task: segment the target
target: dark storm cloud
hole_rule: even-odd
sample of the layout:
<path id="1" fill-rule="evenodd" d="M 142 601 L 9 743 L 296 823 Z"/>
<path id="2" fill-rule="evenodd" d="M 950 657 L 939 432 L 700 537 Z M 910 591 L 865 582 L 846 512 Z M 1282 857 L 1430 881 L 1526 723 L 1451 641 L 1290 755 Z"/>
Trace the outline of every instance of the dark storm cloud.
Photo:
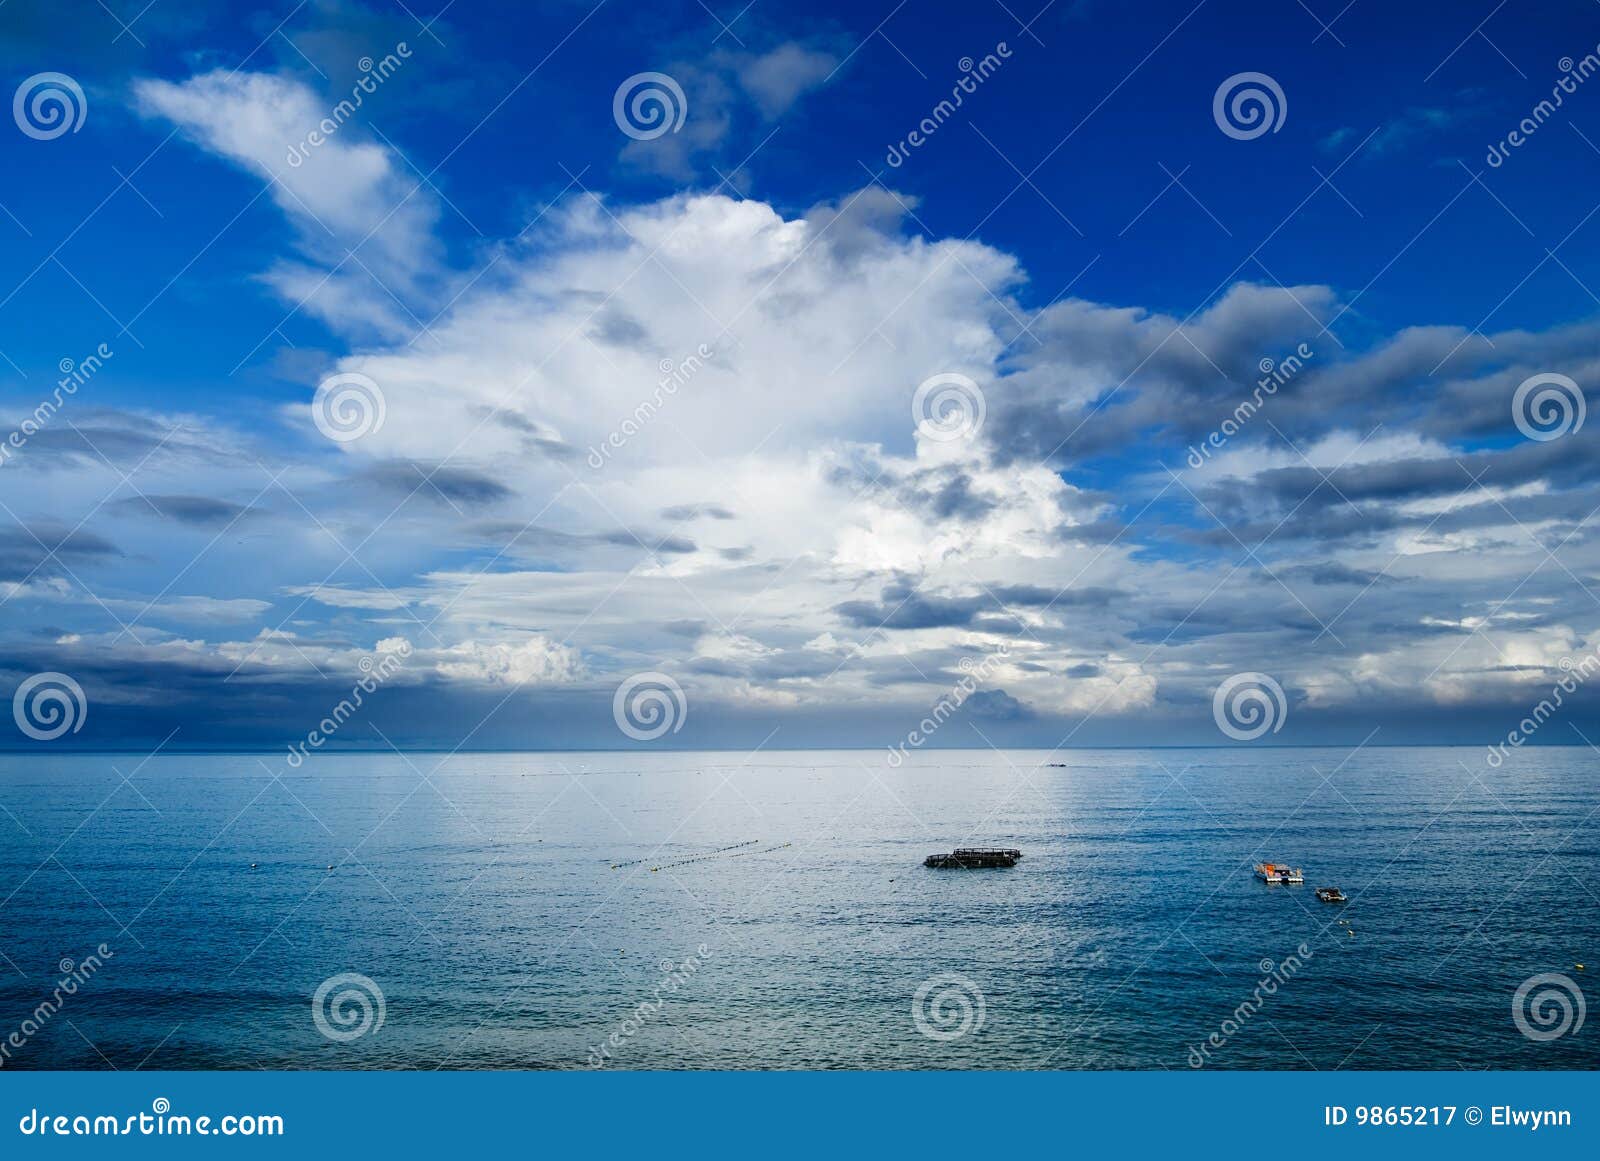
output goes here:
<path id="1" fill-rule="evenodd" d="M 963 709 L 974 717 L 996 721 L 1015 721 L 1033 717 L 1033 712 L 1025 703 L 1001 689 L 988 690 L 977 690 L 970 694 L 963 703 Z"/>
<path id="2" fill-rule="evenodd" d="M 1100 586 L 1071 587 L 1059 589 L 1034 585 L 996 585 L 989 590 L 999 601 L 1008 606 L 1041 607 L 1080 607 L 1084 606 L 1103 607 L 1123 594 L 1117 589 Z"/>
<path id="3" fill-rule="evenodd" d="M 736 513 L 721 505 L 707 502 L 708 503 L 688 504 L 662 509 L 660 515 L 662 519 L 678 523 L 691 521 L 703 517 L 718 520 L 731 520 L 736 518 Z"/>
<path id="4" fill-rule="evenodd" d="M 404 497 L 414 496 L 467 507 L 486 506 L 514 495 L 513 491 L 486 473 L 473 469 L 448 465 L 429 464 L 409 459 L 391 459 L 372 465 L 361 472 L 361 477 L 376 484 L 385 491 Z"/>
<path id="5" fill-rule="evenodd" d="M 1332 560 L 1292 566 L 1277 570 L 1278 575 L 1287 580 L 1303 578 L 1313 585 L 1354 585 L 1363 587 L 1395 579 L 1384 574 L 1367 570 L 1357 569 Z"/>
<path id="6" fill-rule="evenodd" d="M 835 611 L 850 624 L 862 628 L 898 630 L 950 627 L 967 627 L 1012 635 L 1028 632 L 1021 622 L 1005 613 L 1012 607 L 1045 608 L 1104 607 L 1121 595 L 1117 590 L 1100 586 L 1058 589 L 1031 585 L 997 585 L 970 595 L 955 597 L 926 594 L 919 591 L 908 581 L 899 581 L 884 586 L 877 601 L 854 599 L 835 606 Z"/>
<path id="7" fill-rule="evenodd" d="M 996 507 L 996 497 L 974 492 L 972 476 L 956 468 L 942 468 L 915 473 L 903 482 L 898 492 L 901 502 L 911 509 L 924 512 L 941 519 L 980 519 Z"/>
<path id="8" fill-rule="evenodd" d="M 121 556 L 121 552 L 114 544 L 95 534 L 62 526 L 41 524 L 30 526 L 15 525 L 0 530 L 0 580 L 21 581 L 29 577 L 49 577 Z"/>
<path id="9" fill-rule="evenodd" d="M 1219 511 L 1240 511 L 1266 503 L 1289 507 L 1328 507 L 1371 500 L 1388 503 L 1457 495 L 1471 503 L 1478 487 L 1513 489 L 1529 484 L 1547 484 L 1553 489 L 1572 489 L 1600 480 L 1600 436 L 1584 430 L 1550 442 L 1526 441 L 1506 449 L 1458 455 L 1348 465 L 1322 471 L 1306 465 L 1268 469 L 1249 478 L 1223 480 L 1201 489 L 1201 498 Z"/>
<path id="10" fill-rule="evenodd" d="M 211 497 L 171 494 L 143 494 L 115 502 L 111 507 L 122 513 L 132 515 L 156 515 L 182 523 L 200 526 L 223 526 L 234 520 L 259 510 Z"/>
<path id="11" fill-rule="evenodd" d="M 1422 492 L 1412 499 L 1439 497 L 1449 502 L 1440 511 L 1403 513 L 1391 503 L 1341 497 L 1332 486 L 1318 482 L 1311 485 L 1311 492 L 1291 501 L 1292 489 L 1280 477 L 1260 493 L 1250 493 L 1248 486 L 1229 489 L 1230 499 L 1211 506 L 1200 518 L 1214 521 L 1210 527 L 1180 531 L 1174 535 L 1191 543 L 1243 553 L 1241 545 L 1259 550 L 1264 543 L 1275 547 L 1315 540 L 1320 548 L 1374 546 L 1384 534 L 1404 529 L 1424 531 L 1435 536 L 1481 528 L 1506 528 L 1492 541 L 1503 546 L 1527 546 L 1532 533 L 1526 527 L 1548 521 L 1565 522 L 1575 526 L 1587 519 L 1600 504 L 1600 489 L 1499 497 L 1489 495 L 1467 480 L 1451 493 Z M 1264 499 L 1273 502 L 1273 512 L 1258 517 Z M 1478 552 L 1492 548 L 1491 540 L 1477 541 Z M 1566 539 L 1566 531 L 1554 536 L 1556 543 Z"/>
<path id="12" fill-rule="evenodd" d="M 567 460 L 577 458 L 584 454 L 582 450 L 560 439 L 553 431 L 538 424 L 516 411 L 482 406 L 469 407 L 467 411 L 481 422 L 494 424 L 519 434 L 525 450 L 542 454 L 554 459 Z"/>
<path id="13" fill-rule="evenodd" d="M 863 628 L 910 629 L 970 626 L 979 613 L 993 608 L 993 601 L 986 596 L 951 598 L 922 595 L 906 584 L 896 583 L 884 587 L 878 601 L 852 600 L 835 606 L 835 611 L 852 625 Z"/>
<path id="14" fill-rule="evenodd" d="M 16 454 L 16 462 L 38 470 L 91 464 L 103 467 L 108 463 L 125 468 L 185 457 L 201 458 L 212 462 L 231 461 L 237 454 L 216 442 L 208 433 L 191 426 L 133 412 L 98 408 L 62 413 L 28 437 L 26 444 Z"/>
<path id="15" fill-rule="evenodd" d="M 638 320 L 613 306 L 608 306 L 595 317 L 593 324 L 585 333 L 585 337 L 601 345 L 631 349 L 642 347 L 649 341 L 649 333 Z"/>
<path id="16" fill-rule="evenodd" d="M 986 393 L 989 413 L 984 432 L 998 462 L 1044 459 L 1056 464 L 1077 463 L 1120 452 L 1154 431 L 1185 442 L 1210 430 L 1260 381 L 1262 358 L 1282 359 L 1335 312 L 1332 293 L 1326 287 L 1264 287 L 1241 283 L 1232 287 L 1203 312 L 1188 321 L 1126 309 L 1112 309 L 1076 300 L 1055 304 L 1037 315 L 1030 330 L 1039 345 L 1014 359 L 1007 374 Z M 1301 376 L 1289 379 L 1279 391 L 1304 390 Z M 1152 459 L 1161 450 L 1151 444 Z"/>
<path id="17" fill-rule="evenodd" d="M 472 530 L 475 534 L 495 543 L 538 551 L 573 550 L 596 545 L 606 545 L 655 553 L 678 555 L 693 553 L 699 549 L 697 543 L 689 538 L 673 535 L 656 535 L 647 530 L 639 531 L 620 529 L 594 533 L 574 534 L 532 525 L 522 525 L 507 521 L 477 523 Z"/>

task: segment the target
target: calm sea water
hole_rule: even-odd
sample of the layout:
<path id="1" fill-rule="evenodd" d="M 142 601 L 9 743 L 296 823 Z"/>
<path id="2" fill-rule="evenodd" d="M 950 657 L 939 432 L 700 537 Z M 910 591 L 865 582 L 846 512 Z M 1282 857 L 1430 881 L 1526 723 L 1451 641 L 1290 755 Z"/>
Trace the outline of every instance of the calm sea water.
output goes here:
<path id="1" fill-rule="evenodd" d="M 23 1030 L 3 1068 L 586 1068 L 602 1046 L 616 1068 L 1188 1068 L 1204 1046 L 1206 1068 L 1591 1068 L 1600 1063 L 1600 1012 L 1556 1039 L 1530 1040 L 1513 1021 L 1513 993 L 1529 977 L 1556 972 L 1600 1001 L 1600 795 L 1592 750 L 1532 748 L 1492 771 L 1478 749 L 1248 749 L 1060 753 L 974 752 L 918 753 L 897 770 L 871 752 L 318 756 L 294 771 L 277 756 L 0 756 L 0 1037 Z M 382 1023 L 347 1041 L 326 1037 L 312 1014 L 320 984 L 356 972 L 382 992 Z M 921 867 L 927 853 L 986 843 L 1021 847 L 1026 857 L 1012 870 L 939 872 Z M 102 943 L 111 954 L 57 1009 L 38 1016 L 70 959 L 77 972 Z M 1249 869 L 1263 857 L 1305 866 L 1305 887 L 1266 887 Z M 1341 885 L 1349 904 L 1319 904 L 1313 886 Z M 1238 1011 L 1274 973 L 1282 978 L 1254 1010 Z"/>

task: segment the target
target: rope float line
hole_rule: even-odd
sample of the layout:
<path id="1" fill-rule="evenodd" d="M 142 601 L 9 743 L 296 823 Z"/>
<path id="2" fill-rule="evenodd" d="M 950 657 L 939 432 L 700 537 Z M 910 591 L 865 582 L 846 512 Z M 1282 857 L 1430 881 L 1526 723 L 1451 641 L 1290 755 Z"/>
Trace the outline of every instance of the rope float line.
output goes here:
<path id="1" fill-rule="evenodd" d="M 668 865 L 678 865 L 682 862 L 696 861 L 757 844 L 761 840 L 750 840 L 720 848 L 681 860 L 677 863 L 673 863 Z M 614 870 L 641 864 L 647 861 L 646 859 L 635 859 L 612 864 L 610 869 Z"/>
<path id="2" fill-rule="evenodd" d="M 729 851 L 738 851 L 733 854 L 725 854 L 728 858 L 767 853 L 789 847 L 793 843 L 785 843 L 759 851 L 741 850 L 737 848 L 752 846 L 760 840 L 754 840 L 718 851 L 674 861 L 651 868 L 652 873 L 666 869 L 710 860 Z"/>

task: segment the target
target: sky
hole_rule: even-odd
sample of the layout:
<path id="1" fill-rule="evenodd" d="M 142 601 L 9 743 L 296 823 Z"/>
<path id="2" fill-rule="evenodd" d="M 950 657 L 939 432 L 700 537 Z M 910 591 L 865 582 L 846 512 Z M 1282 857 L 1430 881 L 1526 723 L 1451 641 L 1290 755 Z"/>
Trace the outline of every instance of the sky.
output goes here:
<path id="1" fill-rule="evenodd" d="M 1600 3 L 1436 4 L 982 0 L 818 4 L 292 0 L 256 5 L 14 0 L 0 8 L 0 63 L 14 100 L 0 148 L 0 682 L 14 700 L 4 748 L 538 748 L 730 748 L 1463 743 L 1600 741 L 1600 691 L 1585 684 L 1600 644 L 1600 420 L 1583 423 L 1600 356 Z"/>

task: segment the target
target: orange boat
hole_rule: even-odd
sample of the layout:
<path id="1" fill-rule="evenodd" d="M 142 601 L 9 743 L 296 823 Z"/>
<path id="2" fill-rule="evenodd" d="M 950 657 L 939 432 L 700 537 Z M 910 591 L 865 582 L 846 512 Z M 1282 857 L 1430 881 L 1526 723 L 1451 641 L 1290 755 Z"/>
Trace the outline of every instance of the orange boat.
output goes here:
<path id="1" fill-rule="evenodd" d="M 1272 884 L 1280 883 L 1303 884 L 1304 880 L 1303 871 L 1299 868 L 1292 868 L 1281 864 L 1269 863 L 1261 863 L 1254 866 L 1254 871 L 1258 878 L 1267 883 Z"/>

